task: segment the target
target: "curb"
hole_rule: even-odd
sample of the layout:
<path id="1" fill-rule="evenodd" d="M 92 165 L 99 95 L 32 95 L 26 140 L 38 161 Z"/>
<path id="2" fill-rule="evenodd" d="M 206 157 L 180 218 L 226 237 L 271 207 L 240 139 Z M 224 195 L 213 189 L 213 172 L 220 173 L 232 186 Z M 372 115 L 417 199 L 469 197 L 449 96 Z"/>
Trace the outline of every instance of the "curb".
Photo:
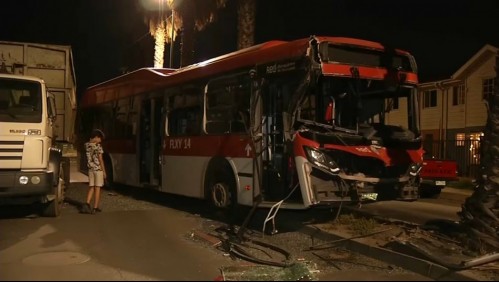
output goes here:
<path id="1" fill-rule="evenodd" d="M 429 261 L 421 259 L 386 249 L 372 246 L 364 244 L 355 239 L 351 239 L 338 244 L 337 246 L 341 246 L 353 252 L 359 253 L 377 260 L 400 267 L 430 278 L 436 280 L 482 281 L 482 279 L 476 277 L 465 270 L 461 271 L 455 271 Z M 330 241 L 344 239 L 348 239 L 338 235 L 324 231 L 316 227 L 305 226 L 298 232 L 326 241 Z"/>

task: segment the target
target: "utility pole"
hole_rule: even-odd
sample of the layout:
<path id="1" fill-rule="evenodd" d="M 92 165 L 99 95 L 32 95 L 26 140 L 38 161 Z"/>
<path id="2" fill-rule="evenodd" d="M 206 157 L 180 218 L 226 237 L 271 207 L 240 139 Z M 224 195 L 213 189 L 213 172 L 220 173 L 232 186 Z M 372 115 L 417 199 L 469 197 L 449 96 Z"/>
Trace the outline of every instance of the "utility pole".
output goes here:
<path id="1" fill-rule="evenodd" d="M 169 67 L 172 68 L 173 68 L 173 53 L 174 35 L 174 30 L 175 26 L 174 21 L 175 20 L 174 15 L 174 11 L 172 7 L 171 13 L 172 11 L 171 18 L 172 24 L 171 37 L 170 50 L 170 54 Z"/>

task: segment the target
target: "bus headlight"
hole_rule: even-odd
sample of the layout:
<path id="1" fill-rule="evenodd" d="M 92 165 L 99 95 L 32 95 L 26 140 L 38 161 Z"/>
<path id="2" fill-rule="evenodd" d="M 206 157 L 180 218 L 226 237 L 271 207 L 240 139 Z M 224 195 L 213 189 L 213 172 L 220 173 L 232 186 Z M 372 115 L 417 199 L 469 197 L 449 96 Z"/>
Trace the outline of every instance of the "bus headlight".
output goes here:
<path id="1" fill-rule="evenodd" d="M 332 158 L 323 152 L 319 150 L 309 147 L 304 147 L 304 149 L 307 155 L 307 159 L 312 163 L 318 167 L 335 174 L 337 174 L 340 170 L 337 165 L 332 159 Z"/>
<path id="2" fill-rule="evenodd" d="M 23 185 L 26 185 L 28 182 L 28 177 L 26 176 L 23 176 L 19 177 L 19 183 Z"/>

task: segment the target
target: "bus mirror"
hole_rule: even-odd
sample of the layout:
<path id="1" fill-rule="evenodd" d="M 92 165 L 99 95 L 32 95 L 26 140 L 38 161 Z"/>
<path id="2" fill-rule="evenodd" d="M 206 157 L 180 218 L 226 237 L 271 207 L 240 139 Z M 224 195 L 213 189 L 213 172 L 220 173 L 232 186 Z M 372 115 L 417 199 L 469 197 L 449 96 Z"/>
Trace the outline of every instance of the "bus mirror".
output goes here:
<path id="1" fill-rule="evenodd" d="M 335 112 L 335 103 L 334 98 L 331 97 L 331 100 L 328 105 L 326 109 L 325 116 L 324 118 L 326 122 L 331 123 L 329 124 L 334 124 Z"/>

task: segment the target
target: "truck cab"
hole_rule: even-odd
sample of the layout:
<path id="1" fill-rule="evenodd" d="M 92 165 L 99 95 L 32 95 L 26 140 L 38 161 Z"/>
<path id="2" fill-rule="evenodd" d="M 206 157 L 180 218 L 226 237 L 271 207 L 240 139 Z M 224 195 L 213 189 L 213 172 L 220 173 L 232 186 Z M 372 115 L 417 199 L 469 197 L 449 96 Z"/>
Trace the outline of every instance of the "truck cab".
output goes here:
<path id="1" fill-rule="evenodd" d="M 55 146 L 54 125 L 57 113 L 55 103 L 55 98 L 47 90 L 44 80 L 33 76 L 0 73 L 0 204 L 25 204 L 42 203 L 42 215 L 55 217 L 60 215 L 66 186 L 62 154 L 62 150 Z"/>

